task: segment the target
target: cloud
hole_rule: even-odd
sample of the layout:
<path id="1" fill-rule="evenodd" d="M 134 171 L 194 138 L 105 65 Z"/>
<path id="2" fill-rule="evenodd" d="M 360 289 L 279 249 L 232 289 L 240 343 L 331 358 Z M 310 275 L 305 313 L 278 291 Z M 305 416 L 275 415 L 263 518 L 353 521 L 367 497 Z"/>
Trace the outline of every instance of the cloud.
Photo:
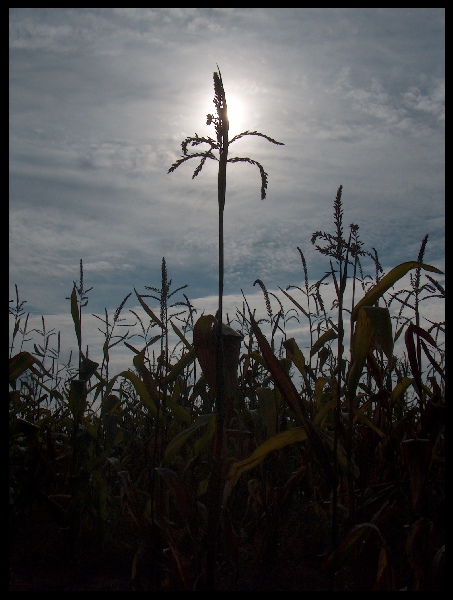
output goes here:
<path id="1" fill-rule="evenodd" d="M 366 248 L 376 247 L 386 268 L 416 257 L 424 235 L 430 233 L 426 260 L 440 266 L 445 263 L 445 161 L 444 9 L 394 9 L 115 8 L 109 9 L 10 9 L 9 212 L 10 295 L 17 282 L 34 315 L 66 315 L 69 295 L 83 258 L 88 283 L 94 286 L 90 309 L 100 315 L 106 306 L 115 308 L 130 291 L 160 282 L 161 259 L 165 257 L 174 283 L 189 284 L 188 296 L 216 298 L 218 263 L 217 163 L 211 161 L 195 179 L 191 179 L 198 161 L 190 161 L 168 175 L 168 169 L 181 155 L 181 141 L 188 136 L 214 132 L 205 125 L 207 111 L 212 110 L 213 72 L 219 64 L 227 91 L 242 99 L 245 127 L 272 136 L 286 145 L 277 147 L 259 138 L 244 138 L 230 148 L 230 156 L 248 156 L 260 162 L 270 177 L 266 200 L 260 201 L 260 175 L 255 166 L 236 163 L 228 165 L 225 225 L 225 287 L 228 297 L 256 291 L 252 284 L 258 277 L 272 290 L 302 281 L 298 245 L 306 256 L 310 279 L 320 277 L 329 267 L 310 242 L 313 231 L 333 231 L 333 200 L 339 184 L 344 186 L 344 224 L 357 223 Z"/>
<path id="2" fill-rule="evenodd" d="M 424 95 L 419 87 L 411 87 L 403 95 L 403 99 L 406 106 L 411 109 L 431 114 L 436 117 L 439 121 L 444 122 L 445 120 L 445 81 L 440 82 L 435 82 L 431 90 L 430 88 Z"/>

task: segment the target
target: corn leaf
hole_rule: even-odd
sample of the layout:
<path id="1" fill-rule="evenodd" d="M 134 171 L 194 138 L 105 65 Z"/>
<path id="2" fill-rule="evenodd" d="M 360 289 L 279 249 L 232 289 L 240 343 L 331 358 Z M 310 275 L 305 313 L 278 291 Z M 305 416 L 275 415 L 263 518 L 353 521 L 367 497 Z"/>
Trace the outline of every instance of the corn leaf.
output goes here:
<path id="1" fill-rule="evenodd" d="M 385 293 L 392 286 L 412 269 L 422 269 L 440 274 L 443 274 L 443 272 L 432 266 L 416 261 L 409 261 L 404 263 L 403 263 L 394 268 L 379 281 L 376 285 L 372 287 L 358 303 L 354 307 L 351 314 L 351 320 L 355 321 L 361 308 L 365 306 L 373 306 Z"/>

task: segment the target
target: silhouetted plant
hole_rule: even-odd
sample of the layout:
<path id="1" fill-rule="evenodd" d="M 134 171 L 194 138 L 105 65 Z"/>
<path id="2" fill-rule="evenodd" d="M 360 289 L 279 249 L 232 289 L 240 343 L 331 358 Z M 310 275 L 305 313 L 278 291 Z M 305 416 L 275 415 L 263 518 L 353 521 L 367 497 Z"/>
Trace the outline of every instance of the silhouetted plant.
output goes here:
<path id="1" fill-rule="evenodd" d="M 229 123 L 226 96 L 219 67 L 218 72 L 214 72 L 213 76 L 214 84 L 214 98 L 215 114 L 208 114 L 206 122 L 208 126 L 213 124 L 217 138 L 193 136 L 188 137 L 180 144 L 184 155 L 170 167 L 168 173 L 172 172 L 186 161 L 198 157 L 200 161 L 193 174 L 192 178 L 196 177 L 201 171 L 207 159 L 219 161 L 218 180 L 219 249 L 219 273 L 218 280 L 219 286 L 217 320 L 216 366 L 216 406 L 217 416 L 214 446 L 213 464 L 209 487 L 209 493 L 211 498 L 209 502 L 208 550 L 207 559 L 207 584 L 210 589 L 213 585 L 214 567 L 216 559 L 216 542 L 220 511 L 223 464 L 224 457 L 221 455 L 223 446 L 224 428 L 225 400 L 222 333 L 223 309 L 224 263 L 223 218 L 226 196 L 226 175 L 227 163 L 245 162 L 257 166 L 260 172 L 261 180 L 261 199 L 265 199 L 268 180 L 267 174 L 260 163 L 248 157 L 240 157 L 228 158 L 229 147 L 234 142 L 246 136 L 256 136 L 261 137 L 276 145 L 284 145 L 266 135 L 255 131 L 245 131 L 235 136 L 229 141 Z M 209 147 L 205 152 L 188 153 L 189 146 L 196 147 L 206 143 Z M 218 151 L 218 158 L 213 152 Z"/>
<path id="2" fill-rule="evenodd" d="M 22 351 L 24 344 L 28 342 L 33 338 L 26 337 L 34 332 L 34 330 L 28 330 L 27 327 L 30 314 L 26 313 L 25 321 L 22 327 L 21 326 L 22 317 L 25 315 L 24 305 L 28 302 L 25 300 L 20 300 L 18 287 L 15 283 L 15 291 L 16 299 L 9 300 L 10 304 L 14 302 L 16 304 L 9 308 L 9 314 L 14 317 L 14 325 L 11 340 L 10 351 L 9 355 L 11 359 L 14 347 L 15 338 L 19 332 L 22 336 L 21 345 L 20 343 L 19 352 Z"/>
<path id="3" fill-rule="evenodd" d="M 106 384 L 109 380 L 109 371 L 110 355 L 109 351 L 114 347 L 125 340 L 129 334 L 129 330 L 120 335 L 114 333 L 116 327 L 129 327 L 124 323 L 125 319 L 121 318 L 121 313 L 131 293 L 129 293 L 120 304 L 115 311 L 113 318 L 113 322 L 110 321 L 107 308 L 105 308 L 105 318 L 101 318 L 100 316 L 93 313 L 92 316 L 100 320 L 104 324 L 104 329 L 97 328 L 104 338 L 103 347 L 103 356 L 101 365 L 99 371 L 99 383 L 95 386 L 96 392 L 93 398 L 92 405 L 100 397 L 101 406 L 104 401 L 106 388 Z M 90 369 L 90 373 L 97 369 L 98 364 L 91 360 L 91 364 L 85 360 L 86 367 Z"/>
<path id="4" fill-rule="evenodd" d="M 73 289 L 70 297 L 65 298 L 71 301 L 71 312 L 75 328 L 78 345 L 78 351 L 79 355 L 78 359 L 79 363 L 79 371 L 82 367 L 82 363 L 84 355 L 82 349 L 82 309 L 88 305 L 88 298 L 87 294 L 94 288 L 92 287 L 85 289 L 84 282 L 83 262 L 80 258 L 80 270 L 79 283 L 73 282 Z M 88 347 L 86 353 L 86 358 L 88 358 Z"/>
<path id="5" fill-rule="evenodd" d="M 387 496 L 394 489 L 391 481 L 406 476 L 401 457 L 406 456 L 406 472 L 415 473 L 418 454 L 403 453 L 403 435 L 417 435 L 432 431 L 431 454 L 437 446 L 442 453 L 443 389 L 430 379 L 434 392 L 422 383 L 422 375 L 417 361 L 413 337 L 421 336 L 420 345 L 441 379 L 443 370 L 434 355 L 441 350 L 429 334 L 407 321 L 406 344 L 411 341 L 407 374 L 394 378 L 395 362 L 390 317 L 386 292 L 413 269 L 441 273 L 438 269 L 418 261 L 403 262 L 384 276 L 376 252 L 370 253 L 363 251 L 356 224 L 350 226 L 349 239 L 344 239 L 342 223 L 343 213 L 340 186 L 334 204 L 335 234 L 316 232 L 311 241 L 325 240 L 326 245 L 317 245 L 318 250 L 330 258 L 330 271 L 314 286 L 309 286 L 307 276 L 304 294 L 307 299 L 314 297 L 317 310 L 308 312 L 289 292 L 284 293 L 311 323 L 318 319 L 318 339 L 312 339 L 310 357 L 318 353 L 318 363 L 315 369 L 308 368 L 304 355 L 293 337 L 284 342 L 288 357 L 303 377 L 305 395 L 315 399 L 312 415 L 304 415 L 305 398 L 291 385 L 286 372 L 279 363 L 249 310 L 249 319 L 265 362 L 275 383 L 289 407 L 285 430 L 265 440 L 247 458 L 231 463 L 224 491 L 228 497 L 242 475 L 251 469 L 262 468 L 271 453 L 280 452 L 296 443 L 307 442 L 317 461 L 310 460 L 310 454 L 283 486 L 283 499 L 288 497 L 296 481 L 310 470 L 316 470 L 316 485 L 311 493 L 325 495 L 322 481 L 329 480 L 329 509 L 331 532 L 327 546 L 331 548 L 325 565 L 332 577 L 329 590 L 333 588 L 338 560 L 347 561 L 350 547 L 358 551 L 364 538 L 383 524 L 388 511 Z M 407 429 L 403 431 L 396 408 L 408 387 L 412 386 L 418 396 L 421 390 L 432 397 L 426 411 L 420 403 L 418 423 L 413 410 L 408 403 L 401 419 Z M 359 505 L 360 518 L 370 518 L 370 524 L 357 526 L 357 481 L 364 487 L 371 482 L 387 482 L 381 493 L 382 499 L 367 487 L 368 493 L 377 507 L 371 516 L 367 511 L 367 502 Z M 386 563 L 376 575 L 375 589 L 395 589 L 388 545 L 377 529 L 379 550 Z M 327 276 L 332 278 L 336 293 L 331 310 L 336 311 L 336 319 L 331 319 L 319 291 Z M 369 256 L 375 269 L 375 281 L 363 274 L 361 260 L 365 255 Z M 349 361 L 346 355 L 343 313 L 350 315 Z M 343 302 L 348 278 L 352 285 L 352 302 L 350 311 Z M 418 502 L 419 495 L 428 491 L 418 483 L 412 490 L 413 502 Z M 355 298 L 357 281 L 361 284 L 364 295 L 358 302 Z M 418 468 L 423 469 L 426 483 L 426 455 Z M 318 518 L 322 516 L 315 501 L 311 506 Z M 327 462 L 320 439 L 330 450 Z M 336 357 L 329 346 L 332 341 L 337 341 Z M 441 291 L 441 287 L 430 285 L 430 290 Z M 380 461 L 377 471 L 373 469 L 374 461 Z M 335 472 L 332 477 L 330 459 Z M 406 500 L 402 492 L 401 503 Z"/>

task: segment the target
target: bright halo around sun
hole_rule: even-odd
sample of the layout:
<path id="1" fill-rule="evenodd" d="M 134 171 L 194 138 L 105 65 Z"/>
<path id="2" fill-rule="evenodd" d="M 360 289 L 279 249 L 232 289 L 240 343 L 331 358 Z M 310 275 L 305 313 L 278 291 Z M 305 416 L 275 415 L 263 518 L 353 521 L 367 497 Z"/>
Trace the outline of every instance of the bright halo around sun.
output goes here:
<path id="1" fill-rule="evenodd" d="M 246 117 L 243 103 L 242 103 L 239 95 L 234 93 L 230 93 L 226 90 L 226 98 L 228 111 L 229 127 L 229 136 L 230 140 L 234 136 L 246 130 L 247 128 L 245 124 Z M 206 109 L 205 114 L 215 114 L 215 107 L 211 97 L 208 101 L 206 97 Z"/>
<path id="2" fill-rule="evenodd" d="M 228 113 L 229 125 L 229 137 L 239 134 L 245 130 L 244 123 L 244 118 L 245 118 L 243 105 L 240 99 L 237 95 L 227 93 L 226 97 Z"/>

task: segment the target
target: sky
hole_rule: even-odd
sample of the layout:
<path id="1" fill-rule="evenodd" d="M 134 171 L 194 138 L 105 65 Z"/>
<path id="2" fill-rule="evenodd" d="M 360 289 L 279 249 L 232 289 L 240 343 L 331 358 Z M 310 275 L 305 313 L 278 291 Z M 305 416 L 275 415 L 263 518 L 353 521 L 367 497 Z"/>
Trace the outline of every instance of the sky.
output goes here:
<path id="1" fill-rule="evenodd" d="M 262 291 L 254 282 L 259 278 L 268 290 L 282 298 L 279 288 L 302 285 L 304 278 L 298 247 L 305 257 L 310 281 L 318 280 L 329 268 L 328 259 L 316 250 L 310 239 L 315 231 L 334 233 L 333 202 L 341 184 L 345 231 L 354 222 L 365 250 L 376 249 L 384 272 L 405 261 L 416 260 L 424 237 L 429 235 L 423 262 L 445 270 L 445 8 L 9 8 L 9 299 L 16 299 L 16 284 L 32 327 L 61 333 L 63 351 L 78 348 L 68 298 L 79 279 L 81 259 L 89 304 L 83 309 L 82 334 L 92 360 L 101 359 L 102 336 L 98 330 L 107 311 L 110 319 L 127 296 L 121 315 L 126 326 L 140 309 L 135 292 L 149 294 L 147 287 L 160 288 L 163 258 L 174 289 L 188 286 L 172 298 L 178 302 L 186 294 L 198 313 L 214 314 L 217 308 L 218 274 L 217 162 L 207 161 L 198 177 L 191 178 L 199 161 L 191 159 L 169 174 L 168 170 L 181 155 L 181 141 L 192 135 L 215 137 L 214 127 L 206 125 L 206 114 L 214 112 L 213 72 L 220 69 L 229 109 L 230 137 L 245 131 L 258 131 L 285 145 L 276 145 L 259 136 L 245 136 L 230 146 L 229 156 L 247 157 L 260 163 L 268 175 L 267 196 L 261 201 L 259 168 L 251 164 L 228 164 L 224 228 L 225 260 L 224 311 L 231 317 L 245 296 L 259 314 L 266 313 Z M 112 366 L 120 370 L 131 366 L 131 350 L 116 346 Z M 444 319 L 442 304 L 426 307 L 431 318 Z M 158 310 L 158 303 L 148 300 L 153 310 Z"/>

